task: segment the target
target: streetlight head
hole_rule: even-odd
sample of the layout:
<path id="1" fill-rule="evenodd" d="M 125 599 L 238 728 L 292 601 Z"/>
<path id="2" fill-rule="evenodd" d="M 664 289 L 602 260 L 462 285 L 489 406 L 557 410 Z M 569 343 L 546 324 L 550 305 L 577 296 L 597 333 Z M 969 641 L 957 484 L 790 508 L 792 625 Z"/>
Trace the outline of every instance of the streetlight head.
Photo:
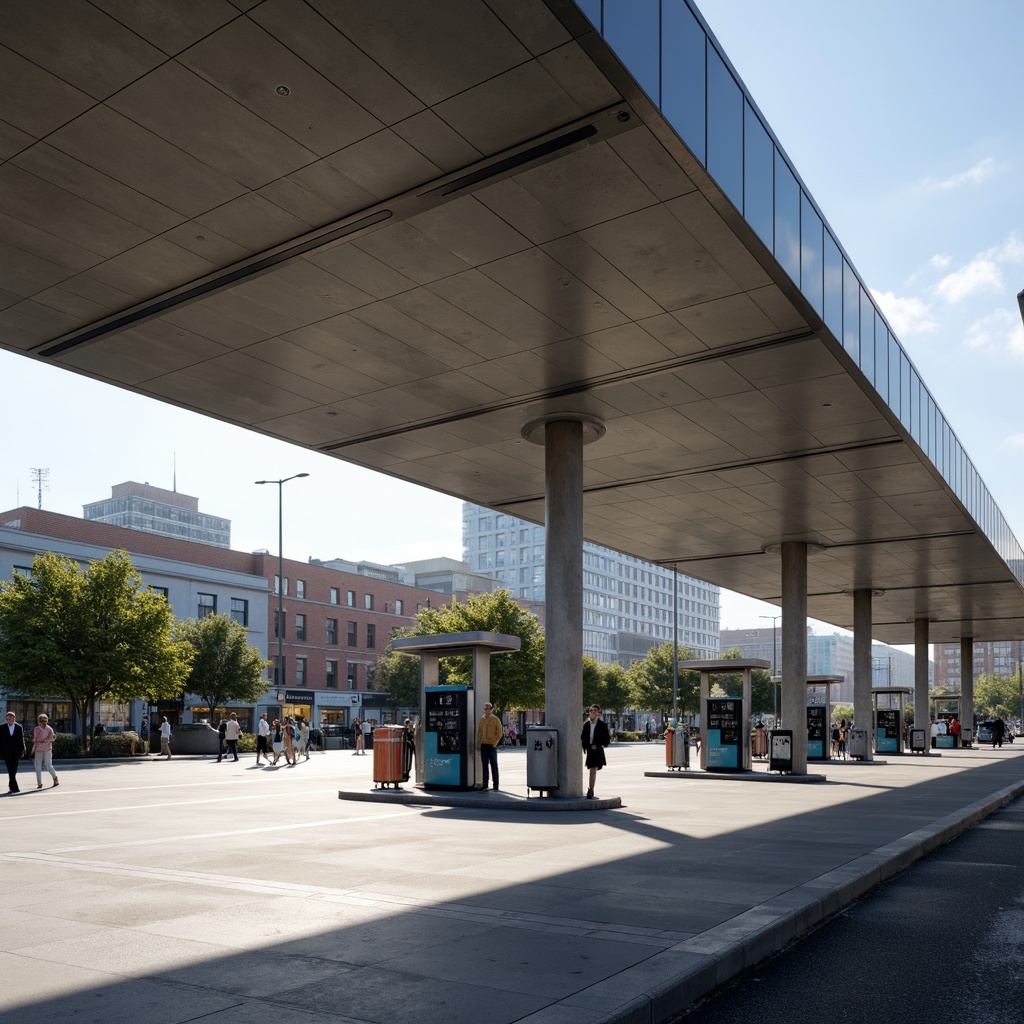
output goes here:
<path id="1" fill-rule="evenodd" d="M 304 472 L 296 474 L 296 478 L 304 478 L 309 476 L 311 474 Z"/>
<path id="2" fill-rule="evenodd" d="M 264 480 L 258 480 L 254 482 L 257 485 L 261 485 L 269 483 L 273 482 L 272 481 Z"/>

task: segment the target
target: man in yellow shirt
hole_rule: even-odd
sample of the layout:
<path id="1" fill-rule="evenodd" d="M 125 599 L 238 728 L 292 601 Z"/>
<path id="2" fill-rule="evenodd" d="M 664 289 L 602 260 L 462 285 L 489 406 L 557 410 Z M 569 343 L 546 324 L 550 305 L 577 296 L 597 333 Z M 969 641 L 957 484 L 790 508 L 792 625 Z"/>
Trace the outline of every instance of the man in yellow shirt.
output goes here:
<path id="1" fill-rule="evenodd" d="M 493 706 L 489 703 L 485 703 L 482 716 L 477 729 L 477 741 L 480 752 L 482 764 L 482 789 L 487 790 L 490 772 L 493 771 L 493 790 L 499 790 L 499 780 L 497 754 L 497 746 L 503 737 L 503 729 L 500 719 L 493 715 Z"/>

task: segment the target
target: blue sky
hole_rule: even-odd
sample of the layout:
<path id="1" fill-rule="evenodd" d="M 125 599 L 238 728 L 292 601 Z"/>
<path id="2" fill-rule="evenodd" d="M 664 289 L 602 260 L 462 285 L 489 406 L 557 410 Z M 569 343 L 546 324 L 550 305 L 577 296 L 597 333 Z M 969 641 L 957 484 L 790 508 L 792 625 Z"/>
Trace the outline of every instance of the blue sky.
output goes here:
<path id="1" fill-rule="evenodd" d="M 969 6 L 950 0 L 860 0 L 856 4 L 801 0 L 703 0 L 700 9 L 968 451 L 1018 538 L 1024 538 L 1024 336 L 1015 296 L 1024 286 L 1024 5 L 1016 0 L 978 0 Z M 254 479 L 311 473 L 285 486 L 286 555 L 297 558 L 334 556 L 392 562 L 436 555 L 461 556 L 461 504 L 456 501 L 25 360 L 0 352 L 0 374 L 5 382 L 0 424 L 6 442 L 0 477 L 0 508 L 37 503 L 30 467 L 51 471 L 43 508 L 80 516 L 82 504 L 108 495 L 110 485 L 130 479 L 171 487 L 176 458 L 178 488 L 199 498 L 201 510 L 233 519 L 233 547 L 277 549 L 277 488 L 254 487 Z M 771 606 L 723 595 L 723 626 L 751 626 Z"/>

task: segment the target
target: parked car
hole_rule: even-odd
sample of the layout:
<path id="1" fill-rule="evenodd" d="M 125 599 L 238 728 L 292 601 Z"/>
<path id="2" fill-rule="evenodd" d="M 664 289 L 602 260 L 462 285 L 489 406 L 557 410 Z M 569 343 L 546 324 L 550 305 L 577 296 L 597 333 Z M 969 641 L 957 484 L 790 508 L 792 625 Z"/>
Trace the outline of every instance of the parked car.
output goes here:
<path id="1" fill-rule="evenodd" d="M 975 740 L 979 743 L 993 743 L 993 733 L 992 729 L 993 725 L 993 720 L 986 720 L 979 723 L 976 731 Z"/>

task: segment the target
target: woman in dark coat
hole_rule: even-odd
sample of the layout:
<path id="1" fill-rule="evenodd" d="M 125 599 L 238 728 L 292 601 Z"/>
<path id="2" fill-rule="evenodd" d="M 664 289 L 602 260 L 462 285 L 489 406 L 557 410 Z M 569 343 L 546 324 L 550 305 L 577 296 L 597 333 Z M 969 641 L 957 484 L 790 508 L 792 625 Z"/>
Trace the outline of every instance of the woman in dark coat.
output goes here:
<path id="1" fill-rule="evenodd" d="M 597 771 L 604 767 L 606 763 L 604 748 L 610 744 L 610 734 L 606 723 L 600 717 L 602 708 L 593 704 L 588 710 L 588 720 L 584 723 L 581 735 L 581 744 L 586 757 L 585 764 L 589 771 L 589 784 L 586 798 L 594 798 L 594 791 Z"/>

